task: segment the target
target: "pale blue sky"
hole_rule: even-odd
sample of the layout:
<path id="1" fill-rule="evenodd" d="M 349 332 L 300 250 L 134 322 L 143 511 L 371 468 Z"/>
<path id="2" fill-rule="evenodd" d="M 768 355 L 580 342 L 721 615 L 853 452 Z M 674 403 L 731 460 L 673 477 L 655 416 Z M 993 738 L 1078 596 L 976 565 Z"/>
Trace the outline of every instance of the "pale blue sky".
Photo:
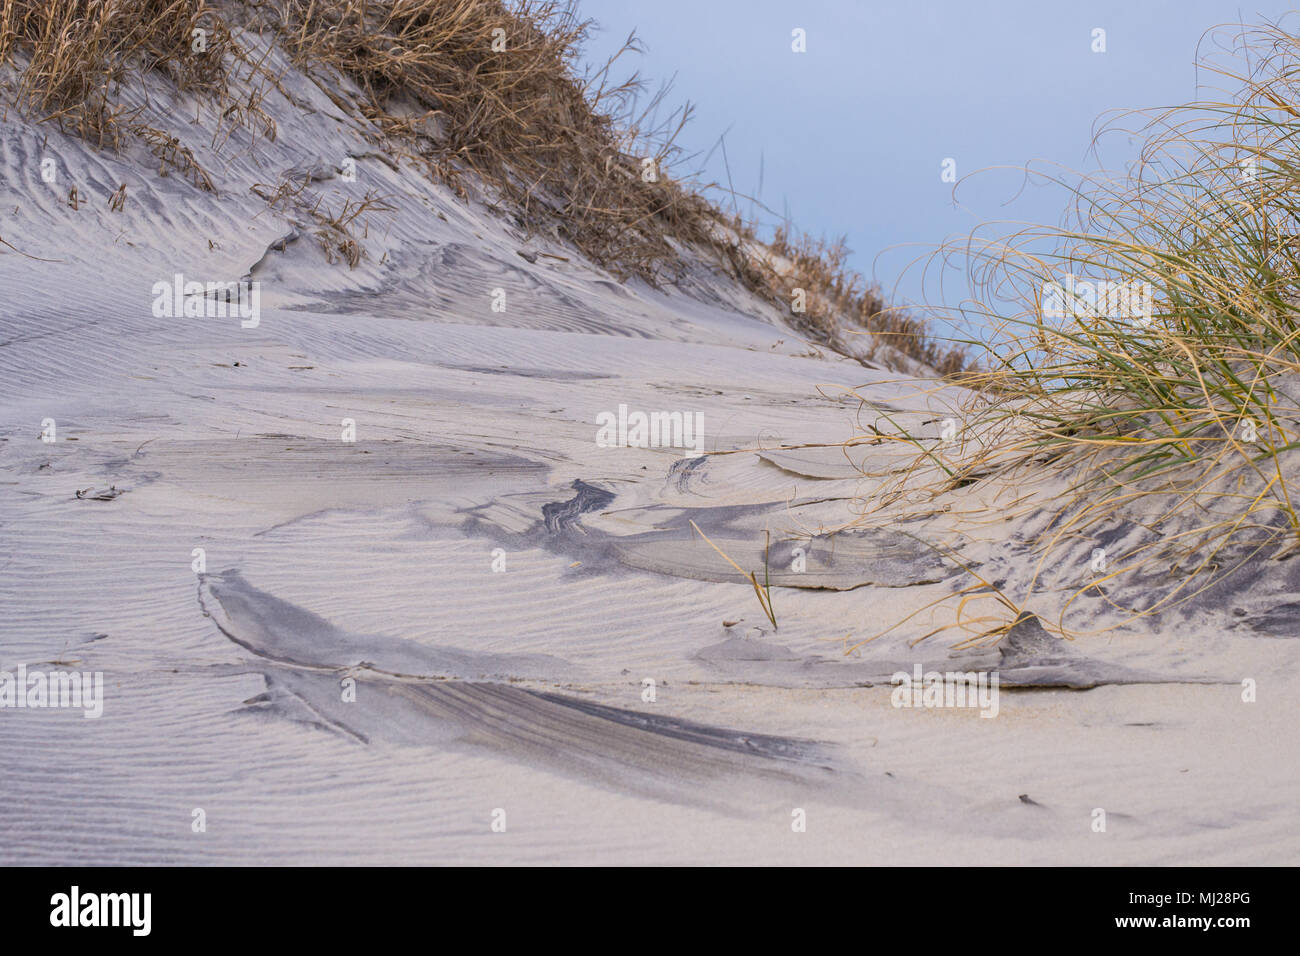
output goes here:
<path id="1" fill-rule="evenodd" d="M 962 208 L 954 208 L 951 185 L 940 182 L 941 161 L 955 158 L 959 177 L 987 167 L 1043 160 L 1082 170 L 1096 165 L 1087 155 L 1097 117 L 1108 110 L 1175 105 L 1197 96 L 1196 49 L 1205 31 L 1219 24 L 1279 18 L 1291 7 L 1284 2 L 1217 0 L 890 0 L 579 0 L 579 10 L 602 26 L 588 47 L 588 60 L 602 62 L 635 27 L 647 51 L 628 62 L 654 81 L 676 77 L 673 103 L 688 99 L 696 105 L 695 120 L 678 141 L 701 162 L 723 131 L 735 189 L 752 194 L 757 188 L 762 156 L 765 203 L 780 214 L 787 203 L 794 224 L 815 235 L 847 235 L 856 267 L 891 291 L 917 250 L 888 248 L 913 242 L 931 247 L 987 218 L 1058 222 L 1068 198 L 1056 188 L 1032 188 L 1008 205 L 1024 177 L 1008 172 L 983 174 L 958 190 Z M 1130 160 L 1132 148 L 1122 137 L 1102 153 L 1108 166 Z M 721 150 L 715 150 L 706 168 L 707 177 L 726 184 Z M 907 299 L 921 296 L 919 273 L 903 279 L 897 290 Z M 807 31 L 807 54 L 791 52 L 791 29 Z M 1092 30 L 1106 29 L 1107 52 L 1092 53 Z"/>

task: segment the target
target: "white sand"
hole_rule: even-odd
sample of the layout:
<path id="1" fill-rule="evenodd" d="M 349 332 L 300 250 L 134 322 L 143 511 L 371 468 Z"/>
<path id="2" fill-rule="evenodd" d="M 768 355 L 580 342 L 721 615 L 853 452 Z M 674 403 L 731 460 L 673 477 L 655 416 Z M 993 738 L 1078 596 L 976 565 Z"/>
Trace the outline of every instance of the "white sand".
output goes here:
<path id="1" fill-rule="evenodd" d="M 898 530 L 791 541 L 842 526 L 873 487 L 855 468 L 908 457 L 896 447 L 786 448 L 843 441 L 860 427 L 859 392 L 913 426 L 961 400 L 938 392 L 923 401 L 889 374 L 810 350 L 770 307 L 702 268 L 677 290 L 618 283 L 565 248 L 518 236 L 504 217 L 376 159 L 358 158 L 355 184 L 332 178 L 317 187 L 333 208 L 375 189 L 398 208 L 371 217 L 361 266 L 328 265 L 305 226 L 268 209 L 248 188 L 374 150 L 318 88 L 291 75 L 288 88 L 314 113 L 271 96 L 279 139 L 251 144 L 242 130 L 218 153 L 203 126 L 173 123 L 218 185 L 205 195 L 140 152 L 117 157 L 11 115 L 0 129 L 0 236 L 31 257 L 0 251 L 0 666 L 104 672 L 104 717 L 91 721 L 70 710 L 0 710 L 0 862 L 457 863 L 1296 863 L 1298 659 L 1294 628 L 1233 628 L 1232 601 L 1072 644 L 1061 662 L 1021 667 L 1022 682 L 1101 684 L 1090 690 L 1003 689 L 996 719 L 972 709 L 895 709 L 886 682 L 898 667 L 1017 666 L 997 653 L 954 655 L 951 633 L 911 644 L 943 617 L 927 613 L 851 655 L 842 652 L 970 580 Z M 154 318 L 152 284 L 164 280 L 238 280 L 259 262 L 261 324 L 241 329 L 238 318 Z M 706 459 L 680 449 L 599 448 L 596 415 L 619 407 L 703 414 Z M 764 529 L 773 532 L 775 633 L 748 586 L 689 529 L 692 519 L 746 568 L 760 568 Z M 1018 585 L 1033 567 L 1010 550 L 1011 524 L 990 526 L 963 554 Z M 941 538 L 985 489 L 954 493 L 954 514 L 908 527 Z M 196 111 L 152 83 L 153 109 L 182 116 Z M 1281 578 L 1248 611 L 1298 599 Z M 662 718 L 651 726 L 577 701 Z M 110 212 L 106 200 L 125 181 L 126 211 Z M 356 703 L 340 700 L 339 679 L 357 678 Z M 207 579 L 191 571 L 192 548 L 206 550 Z M 1242 703 L 1241 679 L 1257 681 L 1258 701 Z M 1061 603 L 1050 593 L 1033 606 L 1047 618 Z M 56 160 L 57 183 L 41 181 L 43 158 Z M 356 421 L 356 443 L 340 441 L 342 419 Z M 806 571 L 790 570 L 794 546 L 805 547 Z M 1107 832 L 1092 832 L 1095 807 L 1107 810 Z M 207 832 L 191 831 L 193 809 L 206 811 Z M 45 418 L 56 421 L 56 442 L 38 438 Z M 294 231 L 305 234 L 280 252 L 267 247 Z M 490 310 L 495 288 L 506 290 L 506 312 Z M 807 832 L 792 832 L 794 809 L 806 811 Z M 655 702 L 642 700 L 643 678 L 657 681 Z M 506 833 L 490 828 L 496 808 L 506 810 Z M 523 259 L 518 249 L 569 257 Z M 113 500 L 77 499 L 113 487 Z"/>

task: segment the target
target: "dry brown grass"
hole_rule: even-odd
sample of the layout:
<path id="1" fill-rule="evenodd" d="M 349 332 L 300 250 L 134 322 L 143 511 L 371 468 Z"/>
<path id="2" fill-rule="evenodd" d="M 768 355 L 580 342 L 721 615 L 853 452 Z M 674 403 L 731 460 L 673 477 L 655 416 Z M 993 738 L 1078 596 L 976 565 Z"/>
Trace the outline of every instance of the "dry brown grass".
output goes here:
<path id="1" fill-rule="evenodd" d="M 360 241 L 368 236 L 368 227 L 361 217 L 368 212 L 392 212 L 395 208 L 387 200 L 372 191 L 367 192 L 359 201 L 345 197 L 341 210 L 333 213 L 326 204 L 324 195 L 311 189 L 314 182 L 313 175 L 309 173 L 300 178 L 284 178 L 274 188 L 262 183 L 254 184 L 249 190 L 265 201 L 270 208 L 277 209 L 287 214 L 292 211 L 302 218 L 314 221 L 317 227 L 314 234 L 325 255 L 328 262 L 344 261 L 354 269 L 366 255 Z M 360 219 L 360 234 L 354 232 Z"/>
<path id="2" fill-rule="evenodd" d="M 793 322 L 806 332 L 834 346 L 844 346 L 843 336 L 865 331 L 871 334 L 869 357 L 889 363 L 889 348 L 929 366 L 944 376 L 956 376 L 969 367 L 968 355 L 961 346 L 946 346 L 931 335 L 925 322 L 903 309 L 888 304 L 877 287 L 847 265 L 850 251 L 842 238 L 831 243 L 804 235 L 794 239 L 784 226 L 777 229 L 768 249 L 790 264 L 784 271 L 768 270 L 767 281 L 769 297 L 789 308 L 792 291 L 797 288 L 805 292 L 804 312 L 792 314 Z"/>
<path id="3" fill-rule="evenodd" d="M 684 264 L 680 246 L 717 247 L 719 214 L 704 198 L 665 174 L 673 149 L 670 137 L 653 143 L 632 123 L 616 123 L 614 115 L 636 83 L 589 90 L 578 80 L 573 62 L 588 28 L 569 5 L 549 0 L 530 0 L 512 8 L 490 0 L 334 0 L 279 0 L 284 42 L 302 70 L 331 70 L 352 80 L 363 92 L 365 111 L 400 143 L 422 159 L 436 178 L 458 182 L 468 173 L 483 184 L 530 230 L 555 234 L 622 278 L 637 276 L 655 282 L 676 277 Z"/>
<path id="4" fill-rule="evenodd" d="M 204 0 L 4 0 L 0 7 L 0 63 L 11 61 L 17 52 L 27 59 L 16 91 L 18 106 L 79 135 L 97 145 L 119 146 L 130 112 L 117 101 L 116 88 L 134 71 L 161 71 L 170 77 L 180 90 L 221 97 L 227 94 L 228 60 L 244 56 L 234 41 L 225 20 Z M 194 30 L 205 31 L 205 51 L 193 50 Z"/>
<path id="5" fill-rule="evenodd" d="M 523 229 L 569 242 L 591 260 L 620 277 L 659 283 L 681 278 L 695 249 L 714 258 L 740 281 L 789 312 L 791 283 L 808 290 L 811 307 L 791 320 L 809 338 L 842 349 L 847 331 L 866 330 L 899 352 L 948 374 L 963 368 L 961 353 L 933 341 L 921 320 L 887 306 L 877 291 L 847 267 L 845 247 L 777 236 L 772 250 L 795 264 L 780 276 L 753 254 L 760 244 L 752 226 L 727 213 L 696 184 L 670 176 L 675 137 L 691 113 L 687 106 L 649 130 L 642 123 L 662 101 L 662 93 L 637 115 L 631 109 L 643 87 L 637 76 L 616 83 L 608 66 L 589 80 L 580 79 L 575 63 L 590 24 L 558 0 L 297 0 L 58 0 L 0 0 L 0 62 L 21 66 L 15 105 L 101 146 L 119 148 L 128 137 L 144 141 L 164 166 L 177 168 L 203 190 L 214 183 L 177 139 L 120 104 L 117 91 L 134 73 L 161 72 L 182 90 L 217 101 L 220 119 L 213 140 L 237 125 L 274 138 L 275 125 L 261 107 L 261 93 L 232 97 L 232 73 L 239 65 L 265 89 L 278 82 L 235 41 L 239 28 L 276 37 L 301 70 L 317 77 L 342 109 L 360 112 L 384 132 L 383 149 L 412 158 L 463 196 L 473 187 L 512 215 Z M 340 77 L 360 90 L 359 101 L 341 94 Z M 339 239 L 341 256 L 355 265 L 359 252 Z M 206 30 L 206 51 L 191 48 L 195 29 Z"/>

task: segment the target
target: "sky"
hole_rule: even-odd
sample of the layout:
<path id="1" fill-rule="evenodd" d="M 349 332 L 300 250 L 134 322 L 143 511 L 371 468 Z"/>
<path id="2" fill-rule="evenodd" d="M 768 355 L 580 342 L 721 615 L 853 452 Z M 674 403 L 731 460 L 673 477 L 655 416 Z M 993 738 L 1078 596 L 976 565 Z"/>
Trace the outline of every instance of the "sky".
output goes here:
<path id="1" fill-rule="evenodd" d="M 762 203 L 813 236 L 847 236 L 855 268 L 880 284 L 896 303 L 959 299 L 964 282 L 927 283 L 912 262 L 950 238 L 963 236 L 988 219 L 1059 223 L 1070 198 L 1059 186 L 1025 186 L 1024 165 L 1087 171 L 1099 165 L 1090 152 L 1099 117 L 1110 111 L 1179 105 L 1213 90 L 1214 78 L 1196 69 L 1197 51 L 1212 48 L 1205 32 L 1223 24 L 1277 20 L 1291 8 L 1286 2 L 1215 0 L 998 0 L 578 0 L 579 12 L 599 24 L 584 53 L 588 65 L 602 63 L 635 28 L 645 53 L 629 58 L 623 70 L 637 69 L 654 83 L 672 79 L 671 105 L 691 101 L 696 114 L 677 142 L 696 157 L 683 168 L 725 185 L 747 195 L 761 194 Z M 1136 156 L 1138 140 L 1122 134 L 1102 141 L 1100 163 L 1117 169 Z M 954 160 L 958 191 L 941 177 L 946 159 Z M 806 32 L 806 53 L 792 51 L 792 30 Z M 1098 28 L 1104 31 L 1104 52 L 1094 52 Z"/>

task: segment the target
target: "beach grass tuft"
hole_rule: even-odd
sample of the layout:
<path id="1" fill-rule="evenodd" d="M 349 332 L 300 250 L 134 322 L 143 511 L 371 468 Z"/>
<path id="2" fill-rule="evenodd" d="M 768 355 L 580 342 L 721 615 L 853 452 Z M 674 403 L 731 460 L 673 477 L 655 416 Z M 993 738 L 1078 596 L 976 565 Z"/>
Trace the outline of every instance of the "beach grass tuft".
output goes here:
<path id="1" fill-rule="evenodd" d="M 1118 116 L 1103 128 L 1142 138 L 1140 158 L 1125 174 L 1058 179 L 1073 194 L 1072 215 L 1061 226 L 1015 226 L 990 239 L 990 225 L 936 253 L 947 267 L 959 260 L 980 295 L 960 311 L 981 321 L 989 332 L 965 342 L 979 357 L 958 379 L 972 396 L 959 412 L 964 444 L 927 447 L 905 476 L 913 493 L 927 483 L 933 499 L 953 490 L 952 473 L 1006 483 L 1049 473 L 1065 482 L 1032 504 L 1055 514 L 1036 542 L 1041 551 L 1035 580 L 1061 558 L 1061 551 L 1122 525 L 1134 530 L 1120 560 L 1079 586 L 1067 607 L 1085 592 L 1101 594 L 1101 583 L 1143 582 L 1130 601 L 1106 595 L 1106 602 L 1129 617 L 1157 614 L 1202 594 L 1229 572 L 1267 556 L 1288 556 L 1300 543 L 1295 453 L 1300 443 L 1300 33 L 1294 20 L 1224 31 L 1217 51 L 1200 60 L 1202 75 L 1217 77 L 1223 92 L 1177 108 Z M 944 447 L 954 459 L 941 473 L 931 466 Z"/>

